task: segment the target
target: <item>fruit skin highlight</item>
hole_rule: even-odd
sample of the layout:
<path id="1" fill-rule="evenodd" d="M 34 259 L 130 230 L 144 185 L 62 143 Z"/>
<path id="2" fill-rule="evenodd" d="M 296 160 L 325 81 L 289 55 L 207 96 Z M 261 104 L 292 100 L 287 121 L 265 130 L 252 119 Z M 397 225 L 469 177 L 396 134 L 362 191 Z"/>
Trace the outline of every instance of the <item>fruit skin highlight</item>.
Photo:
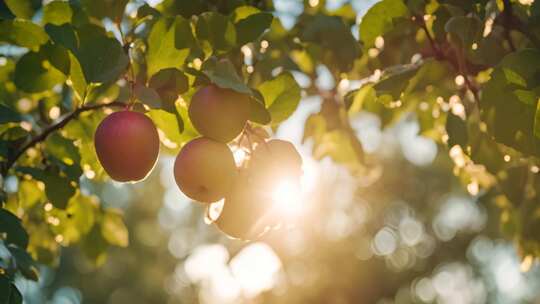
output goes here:
<path id="1" fill-rule="evenodd" d="M 250 112 L 249 101 L 249 96 L 229 89 L 224 89 L 212 84 L 201 88 L 193 95 L 188 111 L 191 122 L 197 131 L 204 136 L 223 143 L 228 143 L 241 133 L 249 117 Z"/>
<path id="2" fill-rule="evenodd" d="M 99 125 L 96 130 L 94 137 L 95 148 L 99 161 L 109 176 L 114 180 L 121 182 L 133 182 L 141 180 L 147 176 L 154 166 L 159 154 L 159 138 L 157 130 L 154 124 L 148 117 L 141 113 L 127 110 L 111 113 Z"/>
<path id="3" fill-rule="evenodd" d="M 273 139 L 258 145 L 255 149 L 249 163 L 250 173 L 252 177 L 256 182 L 258 187 L 264 188 L 267 186 L 272 186 L 276 180 L 283 179 L 288 179 L 294 181 L 299 180 L 302 175 L 302 158 L 292 143 L 283 140 Z"/>
<path id="4" fill-rule="evenodd" d="M 176 182 L 181 191 L 187 196 L 199 202 L 211 203 L 219 200 L 226 196 L 237 174 L 237 170 L 232 152 L 227 145 L 205 137 L 201 137 L 191 141 L 184 146 L 179 153 L 175 161 L 174 168 L 174 174 Z"/>

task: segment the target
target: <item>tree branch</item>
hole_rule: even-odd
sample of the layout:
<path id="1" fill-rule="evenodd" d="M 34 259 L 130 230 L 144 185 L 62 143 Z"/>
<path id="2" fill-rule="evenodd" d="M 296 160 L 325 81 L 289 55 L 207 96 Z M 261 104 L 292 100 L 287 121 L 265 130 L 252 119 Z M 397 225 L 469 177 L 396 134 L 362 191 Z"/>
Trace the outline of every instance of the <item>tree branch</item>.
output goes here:
<path id="1" fill-rule="evenodd" d="M 466 88 L 472 92 L 476 102 L 479 102 L 478 88 L 470 81 L 469 77 L 464 60 L 463 56 L 458 53 L 458 60 L 457 64 L 442 51 L 440 47 L 435 40 L 431 35 L 423 18 L 417 16 L 418 23 L 424 31 L 432 49 L 435 55 L 436 59 L 440 60 L 444 60 L 450 63 L 456 71 L 464 77 L 465 83 Z M 458 52 L 460 50 L 455 50 Z"/>
<path id="2" fill-rule="evenodd" d="M 435 40 L 431 35 L 423 18 L 423 17 L 419 16 L 421 17 L 416 17 L 417 20 L 421 20 L 418 23 L 425 33 L 427 38 L 434 53 L 437 59 L 444 59 L 445 56 L 438 46 Z"/>
<path id="3" fill-rule="evenodd" d="M 9 170 L 24 153 L 29 149 L 33 147 L 39 143 L 47 139 L 47 137 L 56 131 L 62 128 L 66 125 L 72 120 L 77 118 L 81 113 L 98 109 L 106 107 L 125 107 L 127 104 L 120 102 L 113 102 L 109 103 L 85 106 L 80 107 L 66 115 L 61 120 L 56 123 L 49 126 L 17 150 L 13 156 L 9 157 L 2 167 L 2 176 L 6 176 Z"/>
<path id="4" fill-rule="evenodd" d="M 529 39 L 535 47 L 540 48 L 540 40 L 535 34 L 530 31 L 526 25 L 522 23 L 519 19 L 514 16 L 510 0 L 503 0 L 504 7 L 503 16 L 504 17 L 503 21 L 505 29 L 505 35 L 508 35 L 506 39 L 509 41 L 511 47 L 515 50 L 515 47 L 513 47 L 513 42 L 509 39 L 510 35 L 506 33 L 509 29 L 513 29 L 521 33 Z"/>

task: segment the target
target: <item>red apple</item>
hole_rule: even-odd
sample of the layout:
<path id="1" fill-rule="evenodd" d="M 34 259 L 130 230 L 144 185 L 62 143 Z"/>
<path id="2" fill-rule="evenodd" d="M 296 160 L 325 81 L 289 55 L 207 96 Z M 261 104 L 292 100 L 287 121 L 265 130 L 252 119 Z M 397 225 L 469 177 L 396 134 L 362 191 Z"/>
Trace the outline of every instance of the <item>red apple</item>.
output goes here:
<path id="1" fill-rule="evenodd" d="M 191 141 L 184 146 L 179 153 L 175 161 L 174 168 L 174 174 L 177 185 L 184 194 L 197 201 L 210 203 L 220 200 L 226 195 L 229 190 L 233 180 L 237 174 L 237 170 L 232 152 L 226 144 L 204 137 L 200 137 Z"/>
<path id="2" fill-rule="evenodd" d="M 225 198 L 223 208 L 219 216 L 215 222 L 216 226 L 224 233 L 233 238 L 248 240 L 252 240 L 261 236 L 269 227 L 268 222 L 266 218 L 271 211 L 269 197 L 260 192 L 251 182 L 248 175 L 247 170 L 242 170 L 234 181 L 229 193 Z"/>
<path id="3" fill-rule="evenodd" d="M 158 157 L 159 151 L 159 137 L 155 126 L 151 120 L 142 113 L 126 110 L 113 113 L 105 118 L 98 126 L 94 137 L 95 149 L 100 163 L 111 178 L 117 181 L 124 182 L 132 182 L 142 180 L 147 176 L 154 166 Z"/>
<path id="4" fill-rule="evenodd" d="M 215 85 L 209 85 L 198 90 L 193 96 L 188 110 L 190 119 L 193 125 L 198 132 L 204 136 L 223 143 L 229 142 L 239 135 L 242 131 L 250 113 L 249 100 L 249 96 L 230 89 L 221 88 Z"/>

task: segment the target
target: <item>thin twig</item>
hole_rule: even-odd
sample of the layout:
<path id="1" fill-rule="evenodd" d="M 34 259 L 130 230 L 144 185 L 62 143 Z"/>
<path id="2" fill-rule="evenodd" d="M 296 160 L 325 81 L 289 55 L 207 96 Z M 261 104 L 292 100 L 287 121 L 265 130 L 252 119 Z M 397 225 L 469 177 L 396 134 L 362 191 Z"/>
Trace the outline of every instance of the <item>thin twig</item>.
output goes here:
<path id="1" fill-rule="evenodd" d="M 127 105 L 126 104 L 126 109 L 131 109 L 135 101 L 134 95 L 135 83 L 135 74 L 133 68 L 133 63 L 130 52 L 131 46 L 131 42 L 127 41 L 126 37 L 123 32 L 121 27 L 121 23 L 116 23 L 117 28 L 120 34 L 122 44 L 128 58 L 128 67 L 129 77 L 124 77 L 127 79 L 129 86 L 129 101 Z"/>
<path id="2" fill-rule="evenodd" d="M 39 134 L 34 137 L 28 142 L 21 147 L 12 157 L 9 157 L 5 164 L 2 167 L 2 176 L 6 176 L 9 170 L 24 153 L 29 149 L 33 147 L 39 143 L 47 139 L 47 137 L 56 131 L 62 128 L 66 125 L 72 120 L 78 117 L 81 113 L 98 109 L 106 107 L 121 107 L 125 106 L 125 103 L 119 102 L 111 102 L 111 103 L 92 105 L 86 106 L 82 106 L 71 112 L 64 117 L 56 123 L 51 125 L 45 129 Z"/>
<path id="3" fill-rule="evenodd" d="M 444 60 L 450 63 L 464 78 L 467 89 L 472 92 L 476 102 L 479 102 L 479 98 L 478 89 L 473 84 L 470 80 L 464 60 L 464 54 L 461 53 L 461 51 L 457 50 L 458 61 L 456 67 L 456 63 L 446 56 L 441 50 L 439 46 L 435 40 L 431 35 L 423 18 L 417 18 L 421 28 L 423 29 L 426 34 L 427 38 L 430 43 L 432 49 L 435 54 L 436 58 L 440 60 Z"/>
<path id="4" fill-rule="evenodd" d="M 438 46 L 435 40 L 431 35 L 423 18 L 421 17 L 416 17 L 416 19 L 420 19 L 419 23 L 421 27 L 424 31 L 432 49 L 438 59 L 442 59 L 445 57 L 444 55 Z"/>

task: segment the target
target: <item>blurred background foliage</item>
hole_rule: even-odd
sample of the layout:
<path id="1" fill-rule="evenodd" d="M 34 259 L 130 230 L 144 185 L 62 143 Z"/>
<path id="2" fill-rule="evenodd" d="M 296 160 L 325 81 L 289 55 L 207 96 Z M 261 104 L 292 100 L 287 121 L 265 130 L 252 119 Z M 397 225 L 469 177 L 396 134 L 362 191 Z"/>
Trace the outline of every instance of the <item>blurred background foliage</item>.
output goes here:
<path id="1" fill-rule="evenodd" d="M 540 45 L 540 2 L 523 0 L 372 0 L 271 0 L 57 1 L 7 0 L 0 2 L 0 159 L 2 163 L 2 208 L 0 212 L 0 303 L 89 303 L 536 303 L 540 300 L 539 235 Z M 208 81 L 252 96 L 252 123 L 265 126 L 276 137 L 293 141 L 304 157 L 304 174 L 300 193 L 280 193 L 290 208 L 282 211 L 287 223 L 251 243 L 229 239 L 212 225 L 205 206 L 191 202 L 177 189 L 172 172 L 173 157 L 183 143 L 197 136 L 185 112 L 195 88 Z M 159 163 L 146 181 L 135 185 L 110 182 L 97 160 L 93 146 L 93 131 L 104 116 L 134 98 L 136 110 L 147 112 L 158 128 L 163 149 Z M 233 145 L 236 159 L 246 156 L 241 143 Z"/>

